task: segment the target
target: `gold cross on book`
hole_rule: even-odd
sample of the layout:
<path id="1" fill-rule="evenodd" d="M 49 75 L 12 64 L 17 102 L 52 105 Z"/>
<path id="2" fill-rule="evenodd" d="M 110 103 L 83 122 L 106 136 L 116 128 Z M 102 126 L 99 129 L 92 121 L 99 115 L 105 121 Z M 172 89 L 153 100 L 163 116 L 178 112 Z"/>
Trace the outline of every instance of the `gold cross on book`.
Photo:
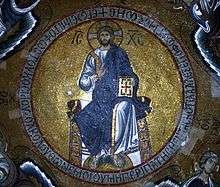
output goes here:
<path id="1" fill-rule="evenodd" d="M 133 78 L 127 77 L 120 77 L 119 80 L 119 89 L 118 96 L 120 97 L 124 96 L 128 97 L 132 97 L 133 95 Z"/>

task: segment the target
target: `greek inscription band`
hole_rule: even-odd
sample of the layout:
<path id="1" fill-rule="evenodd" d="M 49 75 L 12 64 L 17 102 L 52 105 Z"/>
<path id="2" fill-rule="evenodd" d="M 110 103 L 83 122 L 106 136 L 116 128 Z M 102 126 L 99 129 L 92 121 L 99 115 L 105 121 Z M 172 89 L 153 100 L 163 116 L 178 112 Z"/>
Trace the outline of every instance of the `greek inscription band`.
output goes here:
<path id="1" fill-rule="evenodd" d="M 165 163 L 178 151 L 181 146 L 182 141 L 184 141 L 182 137 L 186 137 L 190 127 L 191 126 L 196 104 L 196 92 L 192 69 L 185 53 L 179 44 L 166 28 L 156 21 L 147 16 L 128 9 L 113 7 L 98 7 L 80 11 L 60 21 L 50 28 L 42 37 L 33 48 L 29 55 L 21 77 L 19 93 L 21 115 L 23 120 L 23 124 L 31 140 L 42 155 L 51 163 L 56 167 L 68 174 L 88 182 L 108 184 L 115 184 L 131 182 L 151 173 L 160 167 Z M 90 171 L 71 164 L 66 161 L 50 148 L 42 136 L 37 126 L 32 112 L 31 101 L 31 86 L 35 70 L 39 61 L 39 59 L 51 43 L 61 34 L 70 28 L 88 20 L 97 19 L 99 18 L 114 19 L 114 18 L 131 22 L 138 25 L 151 32 L 162 42 L 166 45 L 176 60 L 176 65 L 180 71 L 180 75 L 182 79 L 184 97 L 183 104 L 184 105 L 179 123 L 177 125 L 177 131 L 168 143 L 160 153 L 149 161 L 137 167 L 124 172 L 116 173 L 100 173 L 96 171 Z M 135 31 L 129 31 L 128 36 L 127 45 L 144 45 L 143 38 L 140 34 Z M 79 45 L 82 41 L 83 33 L 79 30 L 74 36 L 72 42 L 73 45 Z M 0 92 L 0 105 L 5 97 L 8 97 L 6 92 Z"/>

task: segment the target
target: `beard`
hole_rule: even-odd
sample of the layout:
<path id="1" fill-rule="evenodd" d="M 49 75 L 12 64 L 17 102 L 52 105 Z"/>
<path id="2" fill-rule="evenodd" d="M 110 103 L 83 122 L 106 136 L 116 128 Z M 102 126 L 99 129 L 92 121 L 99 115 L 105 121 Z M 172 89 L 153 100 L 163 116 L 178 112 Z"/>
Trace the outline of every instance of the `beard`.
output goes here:
<path id="1" fill-rule="evenodd" d="M 110 40 L 103 39 L 105 40 L 100 40 L 99 43 L 103 46 L 105 47 L 109 45 L 110 44 Z"/>

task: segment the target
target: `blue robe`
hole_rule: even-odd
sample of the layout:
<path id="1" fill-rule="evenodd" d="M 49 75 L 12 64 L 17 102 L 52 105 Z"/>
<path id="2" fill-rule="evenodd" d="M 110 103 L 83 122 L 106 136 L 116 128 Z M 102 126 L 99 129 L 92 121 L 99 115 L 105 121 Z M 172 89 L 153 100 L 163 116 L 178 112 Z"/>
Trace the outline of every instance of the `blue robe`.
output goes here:
<path id="1" fill-rule="evenodd" d="M 79 127 L 81 135 L 82 140 L 89 151 L 92 155 L 96 155 L 101 152 L 102 149 L 107 150 L 111 148 L 112 136 L 112 121 L 113 109 L 116 104 L 122 101 L 127 101 L 135 106 L 136 116 L 137 120 L 142 118 L 146 116 L 145 110 L 146 111 L 149 103 L 143 103 L 137 99 L 137 92 L 138 88 L 139 80 L 138 76 L 134 73 L 129 61 L 128 57 L 125 51 L 116 45 L 112 45 L 107 53 L 103 63 L 105 71 L 104 75 L 98 80 L 96 81 L 92 96 L 92 101 L 76 115 L 74 119 Z M 132 98 L 124 97 L 118 97 L 118 83 L 119 77 L 129 77 L 134 79 L 134 95 Z M 85 86 L 80 85 L 82 90 L 88 91 L 91 85 Z M 87 62 L 84 63 L 87 65 Z"/>

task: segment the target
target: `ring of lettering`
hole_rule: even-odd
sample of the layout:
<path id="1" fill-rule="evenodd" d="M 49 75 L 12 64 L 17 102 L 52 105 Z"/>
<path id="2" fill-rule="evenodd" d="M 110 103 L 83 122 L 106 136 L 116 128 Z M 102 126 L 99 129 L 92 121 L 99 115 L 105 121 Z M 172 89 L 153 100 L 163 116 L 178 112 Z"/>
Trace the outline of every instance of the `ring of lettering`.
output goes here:
<path id="1" fill-rule="evenodd" d="M 70 16 L 63 19 L 52 26 L 40 39 L 29 54 L 21 77 L 19 94 L 20 102 L 20 106 L 22 117 L 24 127 L 31 140 L 41 154 L 51 163 L 56 167 L 67 174 L 87 182 L 103 184 L 117 184 L 131 182 L 150 174 L 158 169 L 163 165 L 179 150 L 186 140 L 192 122 L 196 104 L 196 95 L 195 82 L 189 61 L 183 49 L 177 41 L 165 27 L 151 18 L 138 12 L 124 8 L 112 7 L 97 7 L 77 12 Z M 175 62 L 180 74 L 183 86 L 183 105 L 179 121 L 178 122 L 175 133 L 163 149 L 156 155 L 148 161 L 130 169 L 118 172 L 103 172 L 88 170 L 70 163 L 59 156 L 45 141 L 39 130 L 32 112 L 31 99 L 31 86 L 34 73 L 40 58 L 51 43 L 59 36 L 70 28 L 89 20 L 102 19 L 104 18 L 107 19 L 117 19 L 131 22 L 145 29 L 153 34 L 167 47 L 174 58 Z M 125 93 L 126 89 L 122 94 L 122 95 L 130 93 Z"/>

